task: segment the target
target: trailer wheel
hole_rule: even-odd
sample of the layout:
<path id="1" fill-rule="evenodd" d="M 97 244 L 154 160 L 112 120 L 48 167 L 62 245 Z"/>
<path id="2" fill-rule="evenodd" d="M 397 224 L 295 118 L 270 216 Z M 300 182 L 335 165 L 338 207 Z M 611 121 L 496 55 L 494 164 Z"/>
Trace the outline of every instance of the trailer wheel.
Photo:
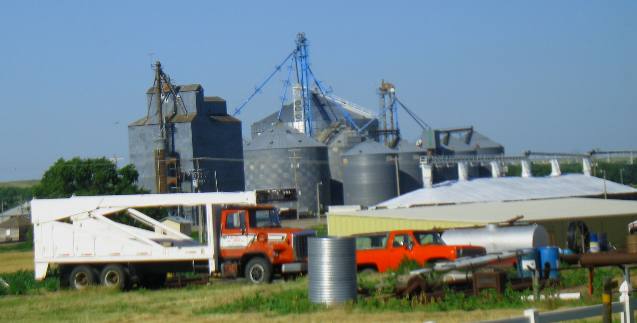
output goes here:
<path id="1" fill-rule="evenodd" d="M 100 275 L 100 281 L 103 286 L 110 288 L 122 290 L 126 289 L 128 285 L 129 278 L 127 272 L 125 268 L 119 265 L 107 265 L 102 271 Z"/>
<path id="2" fill-rule="evenodd" d="M 69 286 L 74 289 L 79 290 L 85 289 L 87 287 L 95 284 L 96 278 L 95 270 L 89 266 L 84 265 L 80 265 L 73 268 L 73 269 L 69 275 Z"/>
<path id="3" fill-rule="evenodd" d="M 267 283 L 271 282 L 272 274 L 272 267 L 270 263 L 265 259 L 261 257 L 255 257 L 250 260 L 247 264 L 245 268 L 245 277 L 251 282 L 256 284 Z"/>

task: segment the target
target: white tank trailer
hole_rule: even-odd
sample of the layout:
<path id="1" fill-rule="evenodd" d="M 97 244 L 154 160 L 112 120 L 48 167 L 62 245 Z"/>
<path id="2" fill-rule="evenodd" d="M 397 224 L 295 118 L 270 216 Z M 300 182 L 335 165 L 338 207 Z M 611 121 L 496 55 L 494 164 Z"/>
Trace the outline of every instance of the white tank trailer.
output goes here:
<path id="1" fill-rule="evenodd" d="M 485 247 L 487 253 L 494 253 L 546 246 L 549 244 L 549 237 L 548 233 L 544 227 L 538 224 L 503 226 L 499 226 L 496 224 L 489 224 L 485 226 L 477 228 L 463 228 L 446 230 L 442 235 L 442 240 L 449 245 L 473 245 Z"/>

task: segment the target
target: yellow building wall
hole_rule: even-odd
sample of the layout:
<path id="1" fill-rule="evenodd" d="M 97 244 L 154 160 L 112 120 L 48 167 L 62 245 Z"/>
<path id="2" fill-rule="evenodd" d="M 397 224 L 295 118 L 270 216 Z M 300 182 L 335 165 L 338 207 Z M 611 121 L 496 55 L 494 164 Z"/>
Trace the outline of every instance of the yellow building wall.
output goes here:
<path id="1" fill-rule="evenodd" d="M 373 217 L 342 215 L 333 215 L 329 214 L 327 220 L 329 236 L 346 236 L 354 234 L 405 229 L 418 229 L 425 230 L 437 228 L 464 227 L 478 225 L 483 225 L 486 223 L 475 223 L 452 221 L 413 220 L 403 219 Z M 583 221 L 588 227 L 590 232 L 606 232 L 609 242 L 619 249 L 625 248 L 626 244 L 627 228 L 628 223 L 637 220 L 637 214 L 628 216 L 612 216 L 584 219 Z M 577 219 L 558 219 L 560 220 L 540 221 L 532 222 L 543 225 L 549 233 L 551 245 L 555 245 L 561 247 L 566 247 L 566 243 L 568 224 Z"/>
<path id="2" fill-rule="evenodd" d="M 480 225 L 484 223 L 454 222 L 456 221 L 435 221 L 415 220 L 388 218 L 341 215 L 334 215 L 330 214 L 327 219 L 328 229 L 328 235 L 333 236 L 348 236 L 354 234 L 405 229 L 415 229 L 426 230 L 434 228 L 466 227 L 468 226 Z"/>
<path id="3" fill-rule="evenodd" d="M 582 219 L 582 220 L 587 226 L 590 232 L 605 232 L 610 243 L 619 249 L 625 248 L 626 244 L 626 236 L 628 235 L 627 224 L 636 220 L 637 220 L 637 213 L 636 215 L 592 218 Z M 546 228 L 551 238 L 551 244 L 562 247 L 566 247 L 567 232 L 569 223 L 576 220 L 574 219 L 566 219 L 564 220 L 540 221 L 536 222 L 542 225 Z"/>

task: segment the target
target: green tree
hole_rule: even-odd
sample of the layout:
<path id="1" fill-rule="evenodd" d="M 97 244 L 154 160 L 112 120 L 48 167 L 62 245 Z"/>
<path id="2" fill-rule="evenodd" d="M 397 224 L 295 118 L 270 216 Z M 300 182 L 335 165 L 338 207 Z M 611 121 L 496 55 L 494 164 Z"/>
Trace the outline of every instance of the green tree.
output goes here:
<path id="1" fill-rule="evenodd" d="M 138 174 L 133 165 L 128 165 L 122 168 L 118 169 L 114 163 L 105 158 L 87 159 L 82 159 L 77 157 L 69 160 L 58 159 L 44 174 L 40 182 L 33 189 L 33 195 L 38 198 L 63 198 L 75 195 L 79 196 L 86 195 L 112 195 L 148 193 L 136 185 Z"/>
<path id="2" fill-rule="evenodd" d="M 0 187 L 0 204 L 1 202 L 0 209 L 6 210 L 15 206 L 22 203 L 30 200 L 32 196 L 32 188 L 28 187 Z"/>

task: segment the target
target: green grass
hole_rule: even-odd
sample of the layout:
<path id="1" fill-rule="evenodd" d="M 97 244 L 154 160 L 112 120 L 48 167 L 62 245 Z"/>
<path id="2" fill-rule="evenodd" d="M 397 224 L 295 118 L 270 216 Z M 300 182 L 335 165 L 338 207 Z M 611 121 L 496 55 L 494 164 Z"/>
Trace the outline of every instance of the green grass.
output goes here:
<path id="1" fill-rule="evenodd" d="M 28 241 L 12 243 L 4 244 L 0 244 L 0 253 L 18 252 L 27 251 L 32 251 L 33 249 L 33 242 L 30 240 L 26 240 Z"/>
<path id="2" fill-rule="evenodd" d="M 0 296 L 7 295 L 22 295 L 38 293 L 45 291 L 55 291 L 59 289 L 59 280 L 55 277 L 50 277 L 41 282 L 34 281 L 34 271 L 18 271 L 18 272 L 7 274 L 0 274 L 0 276 L 9 286 L 7 287 L 0 283 Z"/>
<path id="3" fill-rule="evenodd" d="M 312 226 L 311 229 L 316 231 L 316 236 L 319 237 L 327 237 L 328 234 L 327 229 L 327 224 L 319 224 Z"/>
<path id="4" fill-rule="evenodd" d="M 218 313 L 235 313 L 258 312 L 268 312 L 283 315 L 294 313 L 307 313 L 314 312 L 325 307 L 310 302 L 306 288 L 297 288 L 286 290 L 270 294 L 258 292 L 253 295 L 245 296 L 234 302 L 229 303 L 202 309 L 195 313 L 203 315 Z"/>
<path id="5" fill-rule="evenodd" d="M 565 306 L 577 306 L 585 304 L 595 303 L 592 299 L 577 301 L 564 301 L 550 298 L 539 302 L 526 301 L 522 299 L 530 292 L 519 292 L 508 289 L 501 295 L 492 290 L 484 290 L 478 295 L 466 295 L 465 293 L 446 290 L 444 300 L 430 300 L 418 298 L 397 298 L 381 292 L 367 296 L 361 296 L 355 301 L 351 301 L 343 305 L 348 312 L 378 313 L 387 312 L 437 312 L 491 310 L 496 309 L 522 309 L 533 307 L 549 310 Z M 233 302 L 203 308 L 195 312 L 196 315 L 223 314 L 256 312 L 280 315 L 308 313 L 313 313 L 327 309 L 327 306 L 310 303 L 308 296 L 307 283 L 294 285 L 294 288 L 270 293 L 257 293 L 239 298 Z M 548 290 L 543 294 L 548 295 L 553 292 Z"/>

